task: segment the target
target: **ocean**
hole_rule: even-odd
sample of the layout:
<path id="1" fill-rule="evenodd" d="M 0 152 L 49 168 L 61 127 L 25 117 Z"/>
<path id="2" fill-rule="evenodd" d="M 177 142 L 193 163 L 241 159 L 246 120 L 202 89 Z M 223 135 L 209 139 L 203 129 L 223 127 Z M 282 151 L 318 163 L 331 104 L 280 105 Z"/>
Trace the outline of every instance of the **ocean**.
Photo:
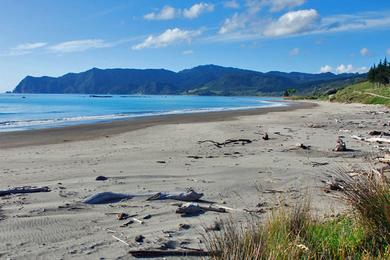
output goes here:
<path id="1" fill-rule="evenodd" d="M 102 122 L 138 117 L 173 114 L 215 111 L 219 111 L 260 108 L 261 107 L 282 106 L 281 98 L 239 97 L 193 96 L 172 96 L 128 95 L 96 96 L 81 94 L 0 94 L 0 132 L 18 131 L 36 129 L 59 127 L 89 123 Z"/>

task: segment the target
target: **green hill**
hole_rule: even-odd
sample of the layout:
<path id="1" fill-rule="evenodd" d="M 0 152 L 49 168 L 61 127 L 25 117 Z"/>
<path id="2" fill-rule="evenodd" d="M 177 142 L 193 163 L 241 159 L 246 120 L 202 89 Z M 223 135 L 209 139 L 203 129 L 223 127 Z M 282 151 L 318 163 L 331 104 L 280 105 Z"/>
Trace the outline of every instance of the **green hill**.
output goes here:
<path id="1" fill-rule="evenodd" d="M 336 94 L 331 96 L 331 101 L 349 103 L 354 103 L 375 104 L 382 104 L 390 107 L 390 88 L 387 84 L 387 86 L 369 82 L 365 81 L 355 84 L 351 85 L 340 90 Z"/>

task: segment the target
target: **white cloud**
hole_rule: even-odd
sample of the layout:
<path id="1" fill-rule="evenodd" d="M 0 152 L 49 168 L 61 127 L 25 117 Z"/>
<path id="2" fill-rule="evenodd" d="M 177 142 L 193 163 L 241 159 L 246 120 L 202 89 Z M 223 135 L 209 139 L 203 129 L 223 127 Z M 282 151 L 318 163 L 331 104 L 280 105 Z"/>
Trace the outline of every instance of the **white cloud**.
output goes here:
<path id="1" fill-rule="evenodd" d="M 28 51 L 36 49 L 41 48 L 47 45 L 47 43 L 43 42 L 37 42 L 35 43 L 26 43 L 15 46 L 17 47 L 12 48 L 12 50 L 19 51 Z"/>
<path id="2" fill-rule="evenodd" d="M 290 52 L 290 54 L 289 52 L 290 56 L 295 56 L 299 55 L 300 51 L 300 49 L 298 48 L 293 48 Z"/>
<path id="3" fill-rule="evenodd" d="M 276 21 L 270 23 L 264 31 L 264 35 L 272 37 L 285 36 L 290 35 L 299 34 L 307 32 L 312 31 L 315 23 L 318 19 L 319 15 L 316 10 L 312 9 L 308 10 L 291 11 L 283 15 Z"/>
<path id="4" fill-rule="evenodd" d="M 78 52 L 85 51 L 91 49 L 95 49 L 102 48 L 111 47 L 112 45 L 100 39 L 87 39 L 85 40 L 77 40 L 64 42 L 54 45 L 48 47 L 49 50 L 54 52 L 61 53 L 65 53 Z"/>
<path id="5" fill-rule="evenodd" d="M 366 48 L 362 48 L 360 51 L 361 56 L 365 56 L 369 55 L 369 50 Z"/>
<path id="6" fill-rule="evenodd" d="M 333 67 L 329 65 L 324 65 L 326 66 L 322 66 L 320 69 L 320 73 L 324 73 L 333 72 L 334 70 L 334 68 Z"/>
<path id="7" fill-rule="evenodd" d="M 174 8 L 170 6 L 166 6 L 158 12 L 152 12 L 145 15 L 144 14 L 144 19 L 149 20 L 167 20 L 174 19 L 176 16 L 180 11 L 179 11 Z"/>
<path id="8" fill-rule="evenodd" d="M 246 21 L 247 23 L 247 19 L 237 13 L 236 13 L 231 17 L 226 19 L 223 24 L 220 28 L 219 30 L 219 34 L 224 34 L 232 32 L 238 29 L 243 29 L 245 26 Z"/>
<path id="9" fill-rule="evenodd" d="M 387 54 L 390 55 L 390 48 L 388 49 L 387 50 Z"/>
<path id="10" fill-rule="evenodd" d="M 322 66 L 320 69 L 320 73 L 332 72 L 335 73 L 339 74 L 346 73 L 366 73 L 368 70 L 368 68 L 364 66 L 362 67 L 355 67 L 351 64 L 346 65 L 342 64 L 341 64 L 335 68 L 329 65 Z"/>
<path id="11" fill-rule="evenodd" d="M 191 55 L 195 52 L 192 50 L 186 50 L 182 52 L 182 55 Z"/>
<path id="12" fill-rule="evenodd" d="M 188 41 L 188 42 L 192 40 L 192 39 L 200 34 L 200 31 L 190 31 L 182 30 L 178 28 L 173 28 L 175 29 L 168 29 L 160 35 L 156 36 L 151 35 L 146 38 L 143 42 L 133 46 L 132 47 L 133 50 L 140 50 L 146 48 L 155 48 L 164 47 L 173 44 L 177 42 Z"/>
<path id="13" fill-rule="evenodd" d="M 203 13 L 208 12 L 212 12 L 214 9 L 214 5 L 206 3 L 200 2 L 202 3 L 195 4 L 188 9 L 184 9 L 183 12 L 184 17 L 191 19 L 197 18 L 199 16 Z"/>
<path id="14" fill-rule="evenodd" d="M 287 8 L 291 8 L 302 5 L 307 1 L 305 0 L 263 0 L 261 1 L 263 5 L 269 6 L 271 12 L 277 12 Z"/>
<path id="15" fill-rule="evenodd" d="M 240 7 L 239 3 L 235 0 L 232 0 L 224 2 L 224 6 L 225 8 L 238 9 Z"/>

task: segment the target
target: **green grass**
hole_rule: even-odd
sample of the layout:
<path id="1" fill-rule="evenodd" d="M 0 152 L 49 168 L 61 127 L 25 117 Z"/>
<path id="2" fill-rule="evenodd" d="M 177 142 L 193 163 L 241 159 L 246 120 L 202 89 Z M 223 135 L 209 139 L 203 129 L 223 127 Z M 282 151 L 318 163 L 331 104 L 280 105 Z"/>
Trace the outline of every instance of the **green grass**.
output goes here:
<path id="1" fill-rule="evenodd" d="M 222 224 L 222 231 L 207 234 L 206 239 L 209 250 L 214 253 L 211 258 L 216 260 L 263 259 L 390 259 L 390 248 L 389 244 L 390 236 L 390 185 L 387 181 L 371 176 L 364 176 L 354 180 L 348 176 L 341 176 L 345 181 L 345 189 L 342 196 L 351 206 L 351 212 L 334 218 L 320 219 L 313 216 L 308 203 L 299 204 L 292 208 L 281 208 L 271 213 L 266 223 L 250 220 L 245 227 L 235 225 L 233 220 Z"/>
<path id="2" fill-rule="evenodd" d="M 379 85 L 367 81 L 351 85 L 343 89 L 338 91 L 333 97 L 332 95 L 331 101 L 347 103 L 353 103 L 376 104 L 382 104 L 390 107 L 390 86 Z M 378 97 L 373 95 L 378 95 L 384 97 Z"/>

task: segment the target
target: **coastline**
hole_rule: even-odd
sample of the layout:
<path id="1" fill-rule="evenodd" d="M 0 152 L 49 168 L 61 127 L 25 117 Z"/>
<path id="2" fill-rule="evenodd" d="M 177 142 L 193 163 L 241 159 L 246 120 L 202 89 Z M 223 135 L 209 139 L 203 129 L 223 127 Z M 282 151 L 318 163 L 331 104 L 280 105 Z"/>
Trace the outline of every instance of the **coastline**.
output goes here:
<path id="1" fill-rule="evenodd" d="M 0 133 L 0 149 L 13 148 L 28 146 L 44 145 L 95 139 L 123 133 L 158 125 L 193 123 L 233 120 L 238 117 L 242 116 L 259 115 L 272 112 L 281 112 L 290 111 L 298 109 L 308 109 L 317 106 L 315 103 L 290 101 L 281 101 L 289 104 L 285 106 L 276 106 L 247 109 L 242 109 L 222 111 L 200 112 L 151 116 L 117 120 L 109 122 L 101 122 L 51 128 Z"/>

